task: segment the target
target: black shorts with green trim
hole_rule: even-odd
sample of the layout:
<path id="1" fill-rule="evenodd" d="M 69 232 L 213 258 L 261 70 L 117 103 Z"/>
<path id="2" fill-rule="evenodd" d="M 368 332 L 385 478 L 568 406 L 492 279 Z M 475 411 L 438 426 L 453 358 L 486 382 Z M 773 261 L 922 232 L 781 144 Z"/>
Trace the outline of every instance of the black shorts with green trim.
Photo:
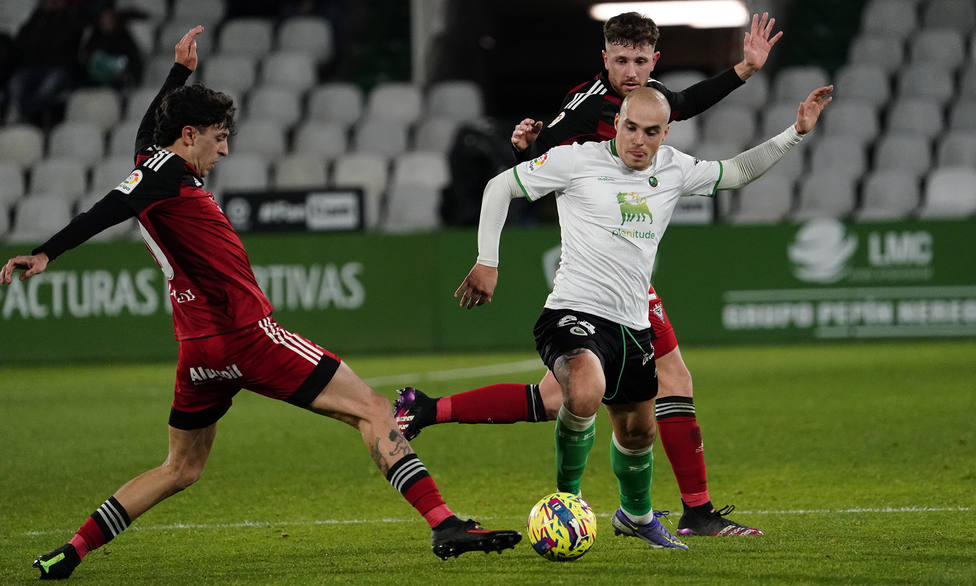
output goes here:
<path id="1" fill-rule="evenodd" d="M 574 310 L 545 308 L 535 324 L 533 332 L 538 353 L 550 371 L 559 357 L 577 349 L 584 348 L 593 352 L 601 360 L 606 382 L 603 404 L 622 404 L 637 403 L 651 400 L 657 395 L 657 374 L 652 345 L 653 332 L 651 328 L 637 330 L 591 314 Z"/>

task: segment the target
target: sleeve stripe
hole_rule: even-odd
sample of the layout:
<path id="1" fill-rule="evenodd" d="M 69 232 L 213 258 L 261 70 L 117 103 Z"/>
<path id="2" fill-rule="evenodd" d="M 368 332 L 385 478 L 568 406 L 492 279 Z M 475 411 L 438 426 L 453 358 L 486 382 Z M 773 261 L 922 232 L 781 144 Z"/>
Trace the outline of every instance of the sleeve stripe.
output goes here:
<path id="1" fill-rule="evenodd" d="M 525 188 L 520 179 L 517 170 L 517 166 L 512 168 L 513 172 L 516 180 L 519 186 L 522 190 L 526 197 L 529 201 L 533 201 L 531 197 Z"/>

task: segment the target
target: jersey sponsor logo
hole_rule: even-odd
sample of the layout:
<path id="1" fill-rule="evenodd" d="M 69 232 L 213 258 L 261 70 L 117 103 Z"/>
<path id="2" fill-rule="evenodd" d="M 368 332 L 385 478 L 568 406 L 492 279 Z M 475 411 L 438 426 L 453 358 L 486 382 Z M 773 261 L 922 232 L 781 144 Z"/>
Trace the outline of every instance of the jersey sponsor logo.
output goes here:
<path id="1" fill-rule="evenodd" d="M 233 380 L 243 378 L 243 374 L 236 363 L 225 367 L 224 369 L 219 370 L 203 367 L 191 367 L 189 371 L 191 382 L 195 385 L 203 384 L 213 380 Z"/>
<path id="2" fill-rule="evenodd" d="M 549 153 L 548 152 L 535 159 L 531 160 L 528 164 L 528 171 L 533 172 L 542 166 L 546 163 L 549 157 Z"/>
<path id="3" fill-rule="evenodd" d="M 181 292 L 171 289 L 169 294 L 175 302 L 179 304 L 195 300 L 196 298 L 190 289 Z"/>
<path id="4" fill-rule="evenodd" d="M 653 224 L 653 217 L 647 205 L 646 201 L 647 197 L 641 195 L 636 192 L 618 192 L 616 198 L 620 207 L 621 217 L 621 225 L 627 222 L 640 222 L 647 221 Z"/>
<path id="5" fill-rule="evenodd" d="M 837 282 L 847 275 L 849 268 L 848 263 L 859 245 L 856 236 L 847 234 L 845 226 L 835 219 L 824 218 L 809 221 L 797 232 L 794 242 L 789 245 L 787 253 L 793 264 L 794 275 L 800 280 L 809 282 L 828 283 Z"/>
<path id="6" fill-rule="evenodd" d="M 552 128 L 553 127 L 565 117 L 566 113 L 565 111 L 561 111 L 553 120 L 548 124 L 548 128 Z"/>
<path id="7" fill-rule="evenodd" d="M 658 302 L 653 304 L 650 309 L 654 316 L 656 316 L 657 321 L 664 323 L 664 316 L 662 303 Z"/>
<path id="8" fill-rule="evenodd" d="M 141 181 L 143 177 L 142 170 L 136 169 L 124 180 L 115 189 L 125 194 L 130 194 L 133 190 Z"/>

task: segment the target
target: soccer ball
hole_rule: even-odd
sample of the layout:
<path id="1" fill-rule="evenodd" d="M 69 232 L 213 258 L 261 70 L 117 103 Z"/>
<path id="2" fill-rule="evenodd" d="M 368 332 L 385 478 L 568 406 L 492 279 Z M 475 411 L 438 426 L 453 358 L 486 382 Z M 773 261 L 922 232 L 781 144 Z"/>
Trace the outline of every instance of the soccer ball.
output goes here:
<path id="1" fill-rule="evenodd" d="M 579 558 L 592 547 L 596 534 L 596 518 L 594 512 L 582 498 L 571 493 L 557 492 L 543 498 L 531 509 L 527 522 L 529 539 L 535 551 L 545 558 L 552 561 L 571 561 Z"/>

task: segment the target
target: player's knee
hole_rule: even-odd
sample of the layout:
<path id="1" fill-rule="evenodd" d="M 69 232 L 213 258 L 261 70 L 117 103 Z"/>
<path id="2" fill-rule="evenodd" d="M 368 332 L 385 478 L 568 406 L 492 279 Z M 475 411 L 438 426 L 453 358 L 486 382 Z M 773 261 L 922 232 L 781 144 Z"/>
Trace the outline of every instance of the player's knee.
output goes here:
<path id="1" fill-rule="evenodd" d="M 656 438 L 656 428 L 652 426 L 648 427 L 638 426 L 628 426 L 626 429 L 616 430 L 614 432 L 617 442 L 623 447 L 629 450 L 639 451 L 653 445 Z"/>
<path id="2" fill-rule="evenodd" d="M 364 407 L 368 419 L 373 420 L 391 417 L 392 411 L 392 407 L 390 401 L 385 397 L 372 390 L 369 395 L 365 400 Z"/>
<path id="3" fill-rule="evenodd" d="M 163 465 L 163 469 L 166 473 L 169 480 L 170 489 L 172 493 L 178 492 L 184 490 L 198 481 L 202 475 L 203 469 L 203 465 L 196 465 L 188 463 L 178 463 L 176 464 L 167 462 Z"/>
<path id="4" fill-rule="evenodd" d="M 692 375 L 683 362 L 672 368 L 658 370 L 658 382 L 659 388 L 658 397 L 669 396 L 693 397 L 693 384 Z"/>

